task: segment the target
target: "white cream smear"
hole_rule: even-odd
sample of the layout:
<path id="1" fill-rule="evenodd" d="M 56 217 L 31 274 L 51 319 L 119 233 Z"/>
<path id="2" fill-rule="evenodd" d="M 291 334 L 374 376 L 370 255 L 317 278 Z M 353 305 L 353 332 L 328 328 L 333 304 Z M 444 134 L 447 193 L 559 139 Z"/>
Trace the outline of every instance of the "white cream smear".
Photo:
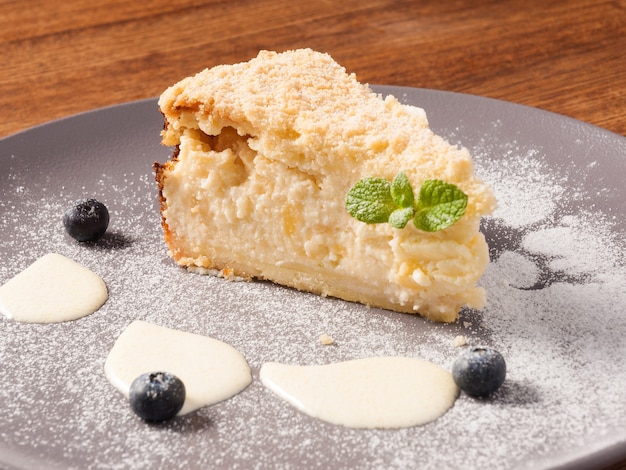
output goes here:
<path id="1" fill-rule="evenodd" d="M 21 322 L 34 323 L 54 323 L 78 319 L 94 312 L 100 308 L 108 298 L 107 288 L 103 280 L 94 272 L 66 257 L 55 253 L 50 253 L 40 258 L 0 287 L 0 312 L 10 319 Z"/>
<path id="2" fill-rule="evenodd" d="M 217 403 L 231 397 L 246 388 L 252 381 L 250 367 L 241 353 L 231 346 L 217 339 L 164 327 L 142 321 L 133 321 L 120 335 L 107 357 L 104 368 L 107 379 L 128 398 L 131 383 L 141 374 L 153 372 L 168 372 L 174 374 L 184 383 L 186 391 L 185 403 L 178 415 L 184 415 L 202 407 Z"/>
<path id="3" fill-rule="evenodd" d="M 324 365 L 303 366 L 282 364 L 273 362 L 263 364 L 260 373 L 261 383 L 301 411 L 313 417 L 335 424 L 353 428 L 402 428 L 425 424 L 435 420 L 452 407 L 460 392 L 449 371 L 430 362 L 408 357 L 391 356 L 366 358 Z"/>

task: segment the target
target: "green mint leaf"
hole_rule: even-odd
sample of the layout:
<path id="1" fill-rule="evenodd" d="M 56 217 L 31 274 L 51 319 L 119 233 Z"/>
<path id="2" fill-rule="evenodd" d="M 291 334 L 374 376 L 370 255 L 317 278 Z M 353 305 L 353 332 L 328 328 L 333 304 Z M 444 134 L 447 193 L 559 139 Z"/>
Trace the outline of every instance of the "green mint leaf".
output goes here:
<path id="1" fill-rule="evenodd" d="M 454 185 L 440 180 L 426 180 L 420 189 L 414 221 L 414 225 L 419 229 L 428 232 L 432 232 L 444 229 L 452 225 L 461 218 L 465 212 L 467 205 L 467 195 Z"/>
<path id="2" fill-rule="evenodd" d="M 391 184 L 391 197 L 396 205 L 402 208 L 412 208 L 414 205 L 414 194 L 411 185 L 405 172 L 403 170 L 394 178 Z"/>
<path id="3" fill-rule="evenodd" d="M 415 212 L 413 207 L 404 208 L 398 209 L 391 213 L 388 220 L 389 224 L 396 228 L 401 229 L 405 227 L 408 222 L 413 216 Z"/>
<path id="4" fill-rule="evenodd" d="M 454 185 L 440 180 L 425 180 L 421 188 L 416 202 L 413 190 L 405 172 L 400 172 L 391 183 L 382 178 L 370 177 L 361 180 L 351 188 L 346 197 L 345 203 L 347 211 L 357 220 L 370 224 L 383 223 L 387 222 L 395 228 L 401 229 L 405 227 L 408 222 L 412 217 L 416 228 L 423 231 L 432 232 L 444 229 L 452 225 L 462 217 L 467 207 L 467 195 Z"/>
<path id="5" fill-rule="evenodd" d="M 391 196 L 390 183 L 386 180 L 382 178 L 369 177 L 361 180 L 354 185 L 347 194 L 345 204 L 346 208 L 350 215 L 360 221 L 368 224 L 383 223 L 388 222 L 390 216 L 397 208 Z"/>

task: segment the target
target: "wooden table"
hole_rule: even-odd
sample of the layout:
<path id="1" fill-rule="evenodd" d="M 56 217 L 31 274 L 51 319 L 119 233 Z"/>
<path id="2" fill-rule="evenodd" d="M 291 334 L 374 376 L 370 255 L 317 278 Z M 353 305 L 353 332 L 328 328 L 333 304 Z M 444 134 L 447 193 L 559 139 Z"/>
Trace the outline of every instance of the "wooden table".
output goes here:
<path id="1" fill-rule="evenodd" d="M 439 89 L 487 96 L 550 110 L 626 135 L 626 0 L 579 0 L 550 2 L 543 0 L 408 1 L 378 0 L 259 1 L 143 0 L 135 2 L 124 0 L 0 0 L 0 42 L 2 58 L 0 65 L 0 137 L 52 119 L 98 107 L 159 95 L 167 86 L 185 76 L 217 64 L 248 60 L 261 49 L 281 50 L 306 46 L 329 53 L 363 82 Z"/>
<path id="2" fill-rule="evenodd" d="M 328 52 L 363 82 L 440 89 L 492 97 L 554 111 L 626 135 L 626 0 L 578 0 L 551 2 L 546 0 L 406 1 L 380 0 L 255 1 L 159 0 L 0 0 L 0 138 L 49 120 L 103 106 L 159 95 L 167 86 L 208 66 L 248 60 L 261 49 L 279 50 L 306 47 Z M 625 462 L 611 468 L 625 470 Z"/>

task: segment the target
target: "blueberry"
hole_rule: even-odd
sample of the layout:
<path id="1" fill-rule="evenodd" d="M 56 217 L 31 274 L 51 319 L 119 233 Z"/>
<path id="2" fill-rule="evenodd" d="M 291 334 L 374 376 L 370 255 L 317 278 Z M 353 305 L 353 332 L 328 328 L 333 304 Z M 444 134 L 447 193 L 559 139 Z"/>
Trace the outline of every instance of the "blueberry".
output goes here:
<path id="1" fill-rule="evenodd" d="M 132 410 L 139 416 L 145 420 L 150 421 L 164 421 L 173 418 L 182 408 L 185 400 L 186 394 L 185 386 L 181 380 L 173 374 L 162 372 L 144 373 L 138 377 L 132 382 L 129 393 L 129 399 Z"/>
<path id="2" fill-rule="evenodd" d="M 478 397 L 485 397 L 496 391 L 504 382 L 506 374 L 506 364 L 504 358 L 498 351 L 487 347 L 473 347 L 466 351 L 456 359 L 452 367 L 452 372 L 453 378 L 459 388 L 470 395 Z"/>
<path id="3" fill-rule="evenodd" d="M 67 209 L 63 216 L 63 224 L 68 234 L 73 238 L 80 242 L 89 241 L 93 241 L 99 238 L 106 232 L 109 221 L 109 213 L 105 205 L 95 199 L 90 198 L 76 201 Z"/>

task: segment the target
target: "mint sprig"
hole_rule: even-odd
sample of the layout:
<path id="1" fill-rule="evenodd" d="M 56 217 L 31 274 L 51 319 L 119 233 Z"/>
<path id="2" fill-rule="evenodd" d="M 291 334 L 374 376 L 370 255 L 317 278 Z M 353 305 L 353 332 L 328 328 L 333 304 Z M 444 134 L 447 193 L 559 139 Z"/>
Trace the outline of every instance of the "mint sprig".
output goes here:
<path id="1" fill-rule="evenodd" d="M 464 214 L 467 206 L 467 195 L 456 186 L 437 179 L 423 181 L 416 201 L 410 182 L 404 172 L 400 172 L 391 183 L 382 178 L 372 177 L 365 178 L 356 183 L 347 194 L 345 203 L 347 211 L 356 219 L 368 224 L 387 223 L 398 229 L 403 229 L 412 217 L 415 227 L 422 231 L 433 232 L 444 229 L 456 223 Z"/>

